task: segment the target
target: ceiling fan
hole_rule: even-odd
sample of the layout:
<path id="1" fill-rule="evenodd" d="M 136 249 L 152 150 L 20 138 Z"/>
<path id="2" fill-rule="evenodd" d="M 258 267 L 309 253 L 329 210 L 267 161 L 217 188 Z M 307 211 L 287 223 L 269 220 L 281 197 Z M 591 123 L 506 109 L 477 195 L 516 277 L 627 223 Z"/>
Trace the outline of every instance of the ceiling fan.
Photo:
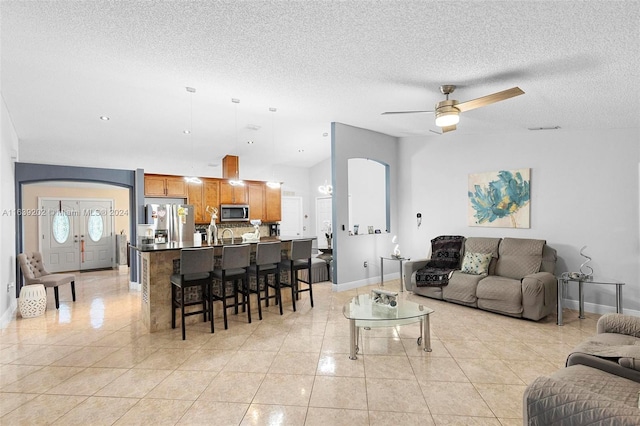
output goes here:
<path id="1" fill-rule="evenodd" d="M 446 100 L 438 102 L 435 106 L 435 110 L 421 111 L 403 111 L 383 112 L 381 115 L 422 113 L 435 113 L 436 118 L 435 123 L 438 127 L 441 127 L 443 133 L 456 130 L 456 125 L 459 121 L 459 113 L 467 111 L 511 98 L 525 93 L 518 87 L 516 87 L 464 102 L 459 102 L 456 100 L 449 100 L 449 96 L 456 89 L 456 85 L 441 85 L 440 92 L 446 96 Z"/>

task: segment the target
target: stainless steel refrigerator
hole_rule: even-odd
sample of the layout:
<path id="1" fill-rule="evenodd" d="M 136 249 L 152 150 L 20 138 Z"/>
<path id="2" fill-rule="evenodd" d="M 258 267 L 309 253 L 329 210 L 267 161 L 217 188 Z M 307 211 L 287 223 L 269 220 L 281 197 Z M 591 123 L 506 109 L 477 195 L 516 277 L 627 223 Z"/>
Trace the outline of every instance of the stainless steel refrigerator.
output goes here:
<path id="1" fill-rule="evenodd" d="M 145 206 L 146 214 L 146 223 L 152 225 L 154 229 L 154 239 L 156 244 L 169 243 L 167 242 L 192 243 L 195 231 L 195 224 L 194 209 L 193 205 L 181 204 L 148 204 Z"/>

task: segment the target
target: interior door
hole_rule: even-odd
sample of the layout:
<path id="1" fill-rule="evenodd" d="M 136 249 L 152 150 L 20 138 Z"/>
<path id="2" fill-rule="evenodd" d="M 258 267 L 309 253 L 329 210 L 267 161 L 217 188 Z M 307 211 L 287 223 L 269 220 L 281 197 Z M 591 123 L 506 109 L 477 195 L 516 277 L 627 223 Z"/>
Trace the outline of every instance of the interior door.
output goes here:
<path id="1" fill-rule="evenodd" d="M 78 218 L 79 214 L 77 202 L 73 200 L 51 200 L 39 199 L 39 211 L 44 213 L 39 216 L 40 240 L 40 249 L 46 269 L 50 272 L 72 271 L 78 270 L 80 265 L 79 254 L 79 247 Z"/>
<path id="2" fill-rule="evenodd" d="M 302 197 L 282 197 L 282 219 L 280 223 L 280 234 L 283 236 L 303 236 L 303 228 Z"/>
<path id="3" fill-rule="evenodd" d="M 50 272 L 74 271 L 114 267 L 115 246 L 115 237 L 113 233 L 113 200 L 48 199 L 39 199 L 39 210 L 47 213 L 40 216 L 39 226 L 40 244 L 40 249 L 46 269 Z"/>

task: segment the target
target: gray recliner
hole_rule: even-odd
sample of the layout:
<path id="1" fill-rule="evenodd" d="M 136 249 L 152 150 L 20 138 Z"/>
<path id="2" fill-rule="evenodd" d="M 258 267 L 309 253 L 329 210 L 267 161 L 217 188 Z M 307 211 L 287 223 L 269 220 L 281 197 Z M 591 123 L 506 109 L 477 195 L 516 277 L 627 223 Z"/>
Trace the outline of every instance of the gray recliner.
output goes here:
<path id="1" fill-rule="evenodd" d="M 59 295 L 58 286 L 65 284 L 70 283 L 71 287 L 73 301 L 76 302 L 75 289 L 75 275 L 63 273 L 50 273 L 45 269 L 41 253 L 36 252 L 30 253 L 20 253 L 17 257 L 24 280 L 26 285 L 41 284 L 45 287 L 52 287 L 54 291 L 56 309 L 59 309 Z"/>

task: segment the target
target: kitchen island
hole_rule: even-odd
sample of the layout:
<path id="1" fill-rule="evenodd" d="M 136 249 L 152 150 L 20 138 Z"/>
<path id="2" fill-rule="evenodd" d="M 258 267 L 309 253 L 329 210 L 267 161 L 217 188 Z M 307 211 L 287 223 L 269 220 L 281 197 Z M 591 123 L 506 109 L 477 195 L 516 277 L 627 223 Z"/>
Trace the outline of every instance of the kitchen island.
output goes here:
<path id="1" fill-rule="evenodd" d="M 141 320 L 150 332 L 155 332 L 171 328 L 171 285 L 170 278 L 172 274 L 179 272 L 180 255 L 183 248 L 210 247 L 204 243 L 198 247 L 192 243 L 168 243 L 160 244 L 139 245 L 133 248 L 140 252 L 141 261 L 140 268 L 142 293 L 141 302 Z M 282 257 L 285 259 L 292 240 L 299 239 L 310 239 L 307 237 L 261 237 L 260 242 L 282 241 Z M 224 239 L 218 244 L 213 245 L 215 257 L 221 257 L 223 245 L 232 245 L 231 239 Z M 187 323 L 194 323 L 202 320 L 202 316 L 191 316 L 186 319 Z M 221 304 L 216 304 L 215 317 L 221 317 L 222 313 Z M 289 292 L 283 292 L 283 301 L 290 300 Z M 251 242 L 252 249 L 253 253 L 258 242 Z M 241 239 L 236 237 L 234 244 L 242 244 Z"/>

